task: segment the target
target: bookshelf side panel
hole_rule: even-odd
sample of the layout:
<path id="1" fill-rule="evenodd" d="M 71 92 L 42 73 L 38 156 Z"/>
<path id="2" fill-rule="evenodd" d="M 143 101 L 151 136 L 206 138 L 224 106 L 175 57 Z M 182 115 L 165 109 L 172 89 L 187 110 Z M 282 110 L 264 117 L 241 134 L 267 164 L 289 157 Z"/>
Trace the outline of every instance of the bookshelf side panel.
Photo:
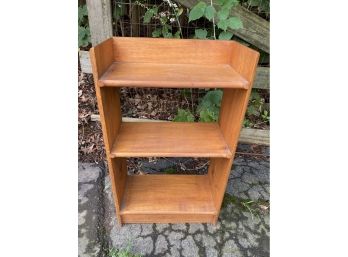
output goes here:
<path id="1" fill-rule="evenodd" d="M 232 165 L 235 152 L 243 122 L 254 78 L 259 57 L 259 53 L 245 46 L 233 41 L 231 59 L 231 66 L 250 83 L 247 90 L 241 89 L 224 89 L 219 118 L 219 126 L 232 155 L 231 159 L 216 158 L 212 158 L 208 173 L 212 189 L 212 193 L 215 205 L 218 211 L 220 210 L 228 179 Z"/>

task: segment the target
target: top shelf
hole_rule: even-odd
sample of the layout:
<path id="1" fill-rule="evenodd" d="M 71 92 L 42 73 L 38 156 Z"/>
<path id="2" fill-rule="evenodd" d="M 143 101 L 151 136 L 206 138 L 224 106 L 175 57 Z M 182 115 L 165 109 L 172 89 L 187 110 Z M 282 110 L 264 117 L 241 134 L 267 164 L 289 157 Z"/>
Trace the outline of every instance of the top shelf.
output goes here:
<path id="1" fill-rule="evenodd" d="M 143 87 L 184 88 L 188 87 L 193 88 L 209 88 L 213 87 L 222 88 L 229 88 L 248 89 L 250 83 L 240 75 L 228 64 L 179 64 L 157 63 L 116 62 L 113 62 L 100 79 L 100 86 L 123 87 L 121 86 L 136 87 Z"/>

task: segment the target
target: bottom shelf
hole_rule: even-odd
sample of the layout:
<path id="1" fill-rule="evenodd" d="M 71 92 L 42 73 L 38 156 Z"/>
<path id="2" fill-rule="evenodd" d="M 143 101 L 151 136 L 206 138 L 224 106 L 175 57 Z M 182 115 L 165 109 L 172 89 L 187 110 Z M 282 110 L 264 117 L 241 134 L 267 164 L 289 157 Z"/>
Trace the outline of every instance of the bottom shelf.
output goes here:
<path id="1" fill-rule="evenodd" d="M 209 180 L 207 175 L 140 175 L 138 176 L 128 176 L 125 190 L 120 212 L 123 223 L 180 222 L 212 222 L 217 214 L 212 197 Z"/>

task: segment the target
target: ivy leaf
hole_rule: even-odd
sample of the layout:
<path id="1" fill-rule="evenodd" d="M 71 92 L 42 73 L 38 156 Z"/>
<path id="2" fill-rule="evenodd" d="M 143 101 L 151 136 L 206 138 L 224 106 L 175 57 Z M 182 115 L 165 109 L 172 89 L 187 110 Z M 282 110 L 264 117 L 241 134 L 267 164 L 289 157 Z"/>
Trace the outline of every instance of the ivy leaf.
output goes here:
<path id="1" fill-rule="evenodd" d="M 205 29 L 195 29 L 195 37 L 199 39 L 206 39 L 207 35 L 207 30 Z"/>
<path id="2" fill-rule="evenodd" d="M 222 20 L 224 19 L 220 20 L 219 21 L 217 24 L 218 28 L 222 29 L 222 30 L 226 31 L 228 26 L 228 21 L 226 20 Z"/>
<path id="3" fill-rule="evenodd" d="M 243 26 L 242 22 L 239 17 L 230 17 L 227 21 L 228 27 L 232 29 L 237 30 L 241 28 L 243 28 Z"/>
<path id="4" fill-rule="evenodd" d="M 158 7 L 153 8 L 149 9 L 148 9 L 145 14 L 144 17 L 144 23 L 148 23 L 150 22 L 152 17 L 156 14 L 157 14 L 158 10 Z"/>
<path id="5" fill-rule="evenodd" d="M 219 40 L 230 40 L 232 38 L 233 34 L 231 32 L 227 31 L 224 31 L 220 33 L 219 36 Z"/>
<path id="6" fill-rule="evenodd" d="M 200 18 L 204 15 L 206 7 L 207 6 L 206 3 L 201 1 L 202 2 L 197 3 L 192 9 L 189 14 L 189 22 L 195 20 L 199 19 Z"/>
<path id="7" fill-rule="evenodd" d="M 157 38 L 161 36 L 162 32 L 161 28 L 156 28 L 152 33 L 152 37 L 153 37 Z"/>
<path id="8" fill-rule="evenodd" d="M 222 9 L 218 11 L 217 15 L 219 19 L 219 20 L 223 20 L 227 19 L 230 13 L 230 10 L 226 9 L 227 8 L 222 8 Z"/>
<path id="9" fill-rule="evenodd" d="M 205 10 L 204 16 L 205 14 L 205 16 L 209 21 L 212 20 L 212 19 L 214 16 L 216 12 L 215 8 L 213 6 L 209 5 Z"/>

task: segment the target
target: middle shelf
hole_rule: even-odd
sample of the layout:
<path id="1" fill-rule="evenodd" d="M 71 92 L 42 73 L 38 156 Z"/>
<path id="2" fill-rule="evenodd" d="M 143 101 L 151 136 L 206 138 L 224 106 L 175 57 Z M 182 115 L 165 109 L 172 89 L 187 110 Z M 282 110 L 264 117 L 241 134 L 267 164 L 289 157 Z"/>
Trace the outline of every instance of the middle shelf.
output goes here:
<path id="1" fill-rule="evenodd" d="M 179 122 L 163 122 L 159 123 L 147 122 L 122 122 L 119 131 L 110 153 L 111 158 L 118 157 L 214 157 L 231 158 L 232 154 L 227 144 L 217 123 Z"/>

